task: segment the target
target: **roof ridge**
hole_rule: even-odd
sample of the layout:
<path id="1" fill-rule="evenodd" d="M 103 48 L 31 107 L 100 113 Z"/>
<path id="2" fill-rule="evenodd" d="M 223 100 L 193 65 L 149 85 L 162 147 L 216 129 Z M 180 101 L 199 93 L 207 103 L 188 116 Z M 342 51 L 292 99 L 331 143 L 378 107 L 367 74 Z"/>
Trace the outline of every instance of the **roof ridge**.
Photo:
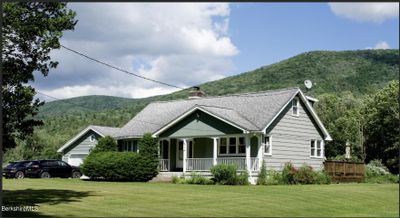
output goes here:
<path id="1" fill-rule="evenodd" d="M 182 99 L 168 100 L 164 100 L 154 101 L 149 104 L 164 103 L 174 102 L 185 101 L 195 101 L 207 99 L 225 98 L 228 97 L 237 97 L 244 96 L 249 97 L 247 96 L 252 95 L 261 94 L 255 97 L 261 96 L 269 93 L 275 92 L 279 92 L 293 90 L 298 90 L 301 88 L 297 87 L 289 87 L 287 88 L 278 89 L 272 90 L 266 90 L 262 91 L 252 92 L 239 93 L 231 94 L 216 96 L 206 96 L 201 98 L 195 99 Z"/>

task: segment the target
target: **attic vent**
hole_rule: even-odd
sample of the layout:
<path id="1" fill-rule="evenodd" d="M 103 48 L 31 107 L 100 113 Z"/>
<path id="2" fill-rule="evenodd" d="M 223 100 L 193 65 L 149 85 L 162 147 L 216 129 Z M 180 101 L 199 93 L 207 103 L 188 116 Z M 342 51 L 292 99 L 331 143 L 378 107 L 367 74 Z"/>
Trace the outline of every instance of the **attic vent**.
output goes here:
<path id="1" fill-rule="evenodd" d="M 189 99 L 196 99 L 200 98 L 204 96 L 204 91 L 203 93 L 200 89 L 200 87 L 195 86 L 191 88 L 193 89 L 189 92 L 188 100 Z"/>

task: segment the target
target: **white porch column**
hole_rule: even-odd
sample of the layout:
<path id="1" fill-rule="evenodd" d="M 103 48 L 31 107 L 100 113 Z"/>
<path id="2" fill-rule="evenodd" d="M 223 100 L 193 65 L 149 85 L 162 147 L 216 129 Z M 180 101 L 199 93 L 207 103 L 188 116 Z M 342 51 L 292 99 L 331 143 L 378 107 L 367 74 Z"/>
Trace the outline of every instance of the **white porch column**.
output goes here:
<path id="1" fill-rule="evenodd" d="M 217 151 L 218 153 L 217 149 L 218 141 L 216 140 L 220 139 L 216 137 L 214 138 L 213 139 L 213 165 L 217 165 Z"/>
<path id="2" fill-rule="evenodd" d="M 258 142 L 258 151 L 257 155 L 258 161 L 258 170 L 262 169 L 261 168 L 262 163 L 263 159 L 263 134 L 259 134 L 258 136 L 257 134 Z"/>
<path id="3" fill-rule="evenodd" d="M 245 137 L 245 141 L 246 147 L 245 151 L 246 159 L 246 168 L 250 175 L 251 171 L 251 166 L 250 151 L 251 153 L 250 148 L 250 136 L 248 133 Z"/>
<path id="4" fill-rule="evenodd" d="M 187 139 L 183 139 L 183 173 L 187 172 L 186 171 L 186 167 L 187 151 Z"/>

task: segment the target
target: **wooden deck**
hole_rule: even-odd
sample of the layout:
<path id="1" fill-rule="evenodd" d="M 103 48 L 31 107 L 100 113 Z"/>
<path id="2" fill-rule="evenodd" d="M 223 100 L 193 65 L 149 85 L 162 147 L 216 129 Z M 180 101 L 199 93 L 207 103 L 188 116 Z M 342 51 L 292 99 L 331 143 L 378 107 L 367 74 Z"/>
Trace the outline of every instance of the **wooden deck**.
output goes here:
<path id="1" fill-rule="evenodd" d="M 341 161 L 325 161 L 324 164 L 324 168 L 326 173 L 330 176 L 331 176 L 332 180 L 336 182 L 360 182 L 364 179 L 365 171 L 365 167 L 364 163 L 351 162 Z"/>

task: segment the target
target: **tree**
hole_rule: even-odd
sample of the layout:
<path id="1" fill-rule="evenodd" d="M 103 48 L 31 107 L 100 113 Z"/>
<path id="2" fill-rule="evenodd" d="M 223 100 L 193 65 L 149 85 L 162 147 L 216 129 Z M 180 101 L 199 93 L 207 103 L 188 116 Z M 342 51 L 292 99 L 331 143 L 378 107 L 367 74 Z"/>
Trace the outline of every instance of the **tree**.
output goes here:
<path id="1" fill-rule="evenodd" d="M 376 159 L 382 159 L 383 163 L 387 166 L 392 173 L 399 174 L 399 133 L 400 135 L 399 126 L 400 122 L 399 117 L 399 81 L 393 81 L 389 83 L 382 89 L 373 95 L 369 96 L 366 100 L 366 105 L 364 109 L 365 119 L 365 132 L 366 138 L 365 142 L 366 148 L 366 160 L 368 161 Z"/>
<path id="2" fill-rule="evenodd" d="M 51 60 L 49 54 L 51 50 L 60 47 L 59 39 L 61 38 L 63 30 L 73 30 L 76 23 L 74 12 L 66 7 L 66 3 L 48 2 L 19 2 L 17 3 L 3 3 L 2 49 L 3 85 L 1 83 L 3 99 L 2 103 L 3 115 L 2 113 L 4 137 L 3 138 L 3 150 L 10 148 L 15 147 L 17 138 L 23 139 L 33 133 L 34 127 L 42 124 L 42 121 L 34 119 L 39 107 L 45 103 L 38 99 L 34 99 L 35 89 L 26 83 L 34 80 L 33 72 L 39 72 L 46 76 L 51 68 L 55 68 L 58 63 Z"/>
<path id="3" fill-rule="evenodd" d="M 158 172 L 159 159 L 158 154 L 158 145 L 156 139 L 153 138 L 150 133 L 147 133 L 143 135 L 143 136 L 139 141 L 139 154 L 141 161 L 140 160 L 140 165 L 137 167 L 140 169 L 139 172 L 146 172 L 141 176 L 145 179 L 143 180 L 146 181 L 150 180 L 154 177 L 157 176 Z"/>
<path id="4" fill-rule="evenodd" d="M 117 151 L 117 144 L 115 140 L 110 136 L 104 136 L 106 137 L 102 138 L 99 139 L 97 144 L 91 152 L 92 153 L 102 152 L 113 151 Z"/>
<path id="5" fill-rule="evenodd" d="M 338 95 L 330 94 L 323 94 L 318 97 L 319 101 L 316 105 L 316 109 L 322 121 L 334 140 L 326 142 L 325 151 L 325 155 L 328 157 L 335 157 L 339 155 L 343 155 L 345 152 L 346 142 L 349 141 L 352 149 L 352 155 L 361 158 L 362 156 L 362 136 L 361 129 L 363 121 L 363 117 L 361 113 L 363 103 L 361 99 L 357 99 L 349 92 L 345 92 Z"/>

